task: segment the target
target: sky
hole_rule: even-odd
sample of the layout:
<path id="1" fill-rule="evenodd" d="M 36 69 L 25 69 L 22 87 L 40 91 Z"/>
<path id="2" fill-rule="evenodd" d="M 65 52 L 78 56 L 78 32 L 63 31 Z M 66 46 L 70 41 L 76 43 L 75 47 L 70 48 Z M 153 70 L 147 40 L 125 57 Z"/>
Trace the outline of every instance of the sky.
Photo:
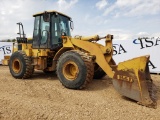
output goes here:
<path id="1" fill-rule="evenodd" d="M 49 10 L 55 10 L 63 13 L 71 17 L 74 23 L 74 30 L 71 32 L 72 36 L 78 35 L 85 36 L 95 35 L 97 34 L 102 37 L 108 34 L 114 34 L 114 39 L 119 40 L 126 40 L 135 39 L 139 37 L 160 37 L 160 0 L 1 0 L 0 5 L 0 40 L 7 39 L 13 39 L 17 37 L 18 27 L 17 22 L 22 22 L 24 26 L 24 30 L 27 37 L 32 37 L 33 33 L 34 18 L 32 15 L 38 12 L 41 12 Z"/>

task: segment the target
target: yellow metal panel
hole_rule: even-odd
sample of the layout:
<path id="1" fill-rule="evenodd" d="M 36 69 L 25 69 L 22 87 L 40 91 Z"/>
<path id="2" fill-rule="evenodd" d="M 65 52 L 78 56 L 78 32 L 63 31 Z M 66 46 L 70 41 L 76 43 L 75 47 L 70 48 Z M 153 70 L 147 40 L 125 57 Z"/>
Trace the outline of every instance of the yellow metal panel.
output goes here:
<path id="1" fill-rule="evenodd" d="M 10 59 L 10 56 L 4 56 L 4 59 Z"/>
<path id="2" fill-rule="evenodd" d="M 33 64 L 35 67 L 33 68 L 40 70 L 42 70 L 46 68 L 47 66 L 47 60 L 46 56 L 40 56 L 38 57 L 33 57 Z"/>
<path id="3" fill-rule="evenodd" d="M 133 58 L 133 59 L 122 62 L 119 63 L 118 66 L 117 70 L 120 70 L 133 69 L 136 71 L 136 70 L 140 70 L 144 71 L 146 66 L 147 61 L 148 63 L 149 58 L 148 54 L 147 56 L 142 56 L 135 58 Z"/>
<path id="4" fill-rule="evenodd" d="M 62 47 L 56 54 L 54 57 L 54 60 L 59 60 L 57 59 L 61 56 L 60 55 L 69 50 L 75 49 L 72 47 Z"/>
<path id="5" fill-rule="evenodd" d="M 8 65 L 9 63 L 9 59 L 3 59 L 2 61 L 2 65 Z"/>
<path id="6" fill-rule="evenodd" d="M 63 36 L 63 47 L 67 47 L 74 48 L 73 44 L 71 42 L 71 38 L 66 36 Z"/>
<path id="7" fill-rule="evenodd" d="M 13 44 L 13 49 L 12 53 L 16 51 L 18 51 L 18 44 L 19 43 L 15 42 Z"/>

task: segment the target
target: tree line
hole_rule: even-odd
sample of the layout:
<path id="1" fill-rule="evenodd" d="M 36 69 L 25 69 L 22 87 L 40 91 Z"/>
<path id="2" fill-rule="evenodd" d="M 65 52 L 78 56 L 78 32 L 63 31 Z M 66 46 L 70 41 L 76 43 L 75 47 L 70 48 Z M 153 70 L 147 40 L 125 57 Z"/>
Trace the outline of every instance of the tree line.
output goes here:
<path id="1" fill-rule="evenodd" d="M 5 40 L 0 40 L 0 42 L 15 42 L 17 40 L 15 39 L 9 39 Z"/>

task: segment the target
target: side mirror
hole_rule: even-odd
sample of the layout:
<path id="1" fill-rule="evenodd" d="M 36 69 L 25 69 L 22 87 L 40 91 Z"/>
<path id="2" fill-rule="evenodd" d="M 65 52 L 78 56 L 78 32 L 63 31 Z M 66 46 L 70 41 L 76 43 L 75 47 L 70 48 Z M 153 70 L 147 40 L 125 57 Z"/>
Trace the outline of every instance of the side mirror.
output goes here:
<path id="1" fill-rule="evenodd" d="M 50 21 L 50 17 L 48 12 L 45 11 L 43 14 L 43 19 L 45 22 L 49 22 Z"/>
<path id="2" fill-rule="evenodd" d="M 74 27 L 73 21 L 70 21 L 70 27 L 73 31 Z"/>

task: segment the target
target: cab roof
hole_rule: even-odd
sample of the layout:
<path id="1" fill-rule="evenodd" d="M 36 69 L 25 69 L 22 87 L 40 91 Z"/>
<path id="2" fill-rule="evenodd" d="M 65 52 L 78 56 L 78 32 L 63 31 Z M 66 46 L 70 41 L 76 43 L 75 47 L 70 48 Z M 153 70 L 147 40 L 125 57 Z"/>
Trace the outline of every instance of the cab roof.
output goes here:
<path id="1" fill-rule="evenodd" d="M 64 16 L 69 18 L 70 19 L 72 18 L 62 13 L 57 11 L 52 10 L 50 11 L 46 11 L 38 13 L 33 15 L 33 17 L 41 15 L 45 12 L 50 13 L 57 13 Z"/>

